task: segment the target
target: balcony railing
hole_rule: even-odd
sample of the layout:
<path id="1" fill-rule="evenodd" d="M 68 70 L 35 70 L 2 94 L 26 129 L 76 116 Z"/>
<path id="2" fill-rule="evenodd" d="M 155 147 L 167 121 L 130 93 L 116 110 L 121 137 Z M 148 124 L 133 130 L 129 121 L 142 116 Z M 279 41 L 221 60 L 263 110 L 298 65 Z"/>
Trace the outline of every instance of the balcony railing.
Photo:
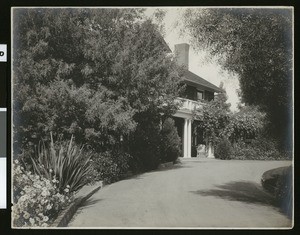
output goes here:
<path id="1" fill-rule="evenodd" d="M 200 101 L 196 101 L 183 98 L 179 98 L 179 97 L 175 100 L 178 101 L 180 104 L 181 102 L 180 110 L 185 110 L 192 111 L 196 109 L 204 107 L 202 106 L 205 104 Z"/>

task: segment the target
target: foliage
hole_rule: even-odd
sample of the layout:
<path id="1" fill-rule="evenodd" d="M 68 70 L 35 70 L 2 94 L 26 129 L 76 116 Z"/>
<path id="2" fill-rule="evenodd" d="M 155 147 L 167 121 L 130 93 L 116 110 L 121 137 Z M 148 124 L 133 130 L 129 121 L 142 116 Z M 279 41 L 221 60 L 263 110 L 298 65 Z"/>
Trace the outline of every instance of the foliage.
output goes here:
<path id="1" fill-rule="evenodd" d="M 222 132 L 224 136 L 226 136 L 233 142 L 241 140 L 250 139 L 252 139 L 259 135 L 263 130 L 265 126 L 265 114 L 259 111 L 257 107 L 249 106 L 245 106 L 238 112 L 231 115 L 228 123 Z"/>
<path id="2" fill-rule="evenodd" d="M 253 139 L 265 130 L 266 121 L 264 112 L 261 112 L 259 108 L 255 106 L 247 106 L 241 107 L 239 111 L 233 114 L 229 109 L 230 105 L 226 104 L 227 98 L 225 90 L 216 96 L 214 100 L 208 102 L 200 109 L 196 110 L 195 117 L 201 122 L 198 122 L 198 128 L 201 128 L 204 132 L 207 141 L 216 142 L 223 138 L 227 138 L 233 143 L 240 140 Z M 222 90 L 222 83 L 220 87 Z"/>
<path id="3" fill-rule="evenodd" d="M 14 102 L 13 106 L 14 118 L 14 149 L 16 154 L 33 145 L 37 145 L 40 138 L 47 140 L 49 131 L 53 132 L 54 136 L 60 134 L 65 138 L 73 134 L 77 143 L 85 143 L 98 152 L 102 152 L 117 148 L 120 144 L 120 135 L 127 136 L 134 131 L 138 124 L 135 115 L 148 110 L 159 113 L 172 113 L 177 108 L 174 103 L 180 79 L 179 69 L 167 50 L 162 38 L 158 32 L 158 26 L 149 20 L 142 20 L 143 10 L 137 8 L 129 9 L 57 9 L 35 8 L 33 9 L 14 9 L 13 14 L 14 21 L 13 28 L 14 36 L 13 40 L 14 54 L 13 72 L 14 76 Z"/>
<path id="4" fill-rule="evenodd" d="M 138 123 L 139 123 L 137 127 L 135 132 L 130 136 L 130 144 L 131 154 L 136 160 L 139 164 L 142 169 L 147 171 L 151 170 L 156 169 L 160 162 L 160 158 L 161 151 L 160 147 L 161 141 L 160 126 L 160 122 L 161 114 L 154 112 L 145 112 L 139 114 L 136 118 Z"/>
<path id="5" fill-rule="evenodd" d="M 258 105 L 266 112 L 269 120 L 270 134 L 282 140 L 282 144 L 291 145 L 292 127 L 292 112 L 291 108 L 292 100 L 292 60 L 293 56 L 292 39 L 292 9 L 246 9 L 228 8 L 220 9 L 208 8 L 210 9 L 188 9 L 185 14 L 185 28 L 190 33 L 195 47 L 201 50 L 208 50 L 210 58 L 216 58 L 219 64 L 225 69 L 237 74 L 240 78 L 240 82 L 242 99 L 247 105 Z"/>
<path id="6" fill-rule="evenodd" d="M 108 151 L 103 153 L 95 155 L 92 160 L 92 163 L 96 172 L 96 180 L 101 180 L 108 184 L 120 180 L 130 169 L 130 165 L 132 157 L 128 154 L 114 151 Z"/>
<path id="7" fill-rule="evenodd" d="M 47 179 L 38 175 L 33 174 L 29 171 L 24 170 L 17 160 L 13 163 L 13 170 L 14 174 L 13 179 L 13 207 L 12 211 L 13 225 L 17 227 L 46 227 L 50 225 L 57 216 L 60 211 L 71 202 L 72 197 L 68 185 L 61 193 L 58 187 L 58 183 L 55 178 L 51 179 Z"/>
<path id="8" fill-rule="evenodd" d="M 217 144 L 214 151 L 214 154 L 216 158 L 226 160 L 231 159 L 232 152 L 232 148 L 231 144 L 229 140 L 225 138 L 222 138 Z"/>
<path id="9" fill-rule="evenodd" d="M 92 173 L 93 168 L 90 161 L 91 157 L 91 154 L 83 151 L 83 147 L 80 148 L 74 144 L 73 135 L 70 141 L 66 143 L 63 142 L 59 143 L 54 143 L 53 138 L 51 132 L 51 140 L 49 148 L 45 146 L 44 142 L 41 142 L 38 149 L 38 158 L 36 159 L 32 158 L 32 162 L 34 173 L 49 180 L 55 179 L 58 183 L 58 189 L 62 192 L 68 185 L 71 192 L 78 190 L 90 181 L 89 177 Z"/>
<path id="10" fill-rule="evenodd" d="M 93 160 L 94 169 L 96 170 L 96 174 L 97 180 L 102 180 L 107 184 L 114 182 L 118 180 L 120 176 L 120 172 L 118 168 L 118 165 L 112 160 L 111 155 L 109 152 L 106 152 L 99 155 L 95 158 Z"/>
<path id="11" fill-rule="evenodd" d="M 181 141 L 176 128 L 174 120 L 171 118 L 167 118 L 164 122 L 162 126 L 161 135 L 162 135 L 161 148 L 162 153 L 161 154 L 162 162 L 170 162 L 170 161 L 174 162 L 181 154 Z"/>
<path id="12" fill-rule="evenodd" d="M 232 154 L 232 158 L 236 159 L 245 160 L 272 160 L 285 159 L 285 156 L 281 155 L 279 151 L 278 150 L 278 144 L 276 141 L 269 138 L 261 137 L 257 137 L 259 138 L 253 139 L 250 143 L 246 143 L 243 141 L 238 141 L 238 142 L 234 144 L 234 146 Z"/>
<path id="13" fill-rule="evenodd" d="M 202 129 L 204 133 L 207 142 L 208 141 L 214 142 L 223 136 L 223 131 L 228 124 L 230 119 L 230 114 L 229 105 L 226 103 L 227 97 L 225 90 L 224 90 L 213 100 L 205 103 L 202 108 L 196 110 L 195 117 L 199 122 L 198 127 Z M 222 85 L 219 86 L 222 88 Z"/>

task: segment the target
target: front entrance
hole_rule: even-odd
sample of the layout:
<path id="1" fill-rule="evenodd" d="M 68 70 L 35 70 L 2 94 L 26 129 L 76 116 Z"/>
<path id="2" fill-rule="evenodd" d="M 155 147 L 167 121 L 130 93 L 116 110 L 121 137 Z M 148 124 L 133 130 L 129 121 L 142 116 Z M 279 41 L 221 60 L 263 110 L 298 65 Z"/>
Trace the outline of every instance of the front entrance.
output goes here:
<path id="1" fill-rule="evenodd" d="M 210 142 L 207 146 L 206 144 L 207 144 L 204 137 L 204 130 L 198 127 L 199 121 L 196 120 L 192 121 L 191 119 L 178 117 L 172 117 L 174 118 L 176 129 L 177 127 L 178 134 L 181 140 L 182 148 L 183 158 L 200 157 L 203 157 L 214 158 L 214 149 L 212 144 Z"/>
<path id="2" fill-rule="evenodd" d="M 205 147 L 204 134 L 202 129 L 198 127 L 199 123 L 199 121 L 198 120 L 194 120 L 192 124 L 192 157 L 205 157 Z"/>
<path id="3" fill-rule="evenodd" d="M 197 128 L 198 121 L 193 121 L 190 119 L 175 117 L 174 116 L 175 125 L 177 129 L 179 137 L 181 138 L 183 158 L 197 157 L 197 149 L 200 144 L 204 145 L 203 131 L 199 128 Z"/>

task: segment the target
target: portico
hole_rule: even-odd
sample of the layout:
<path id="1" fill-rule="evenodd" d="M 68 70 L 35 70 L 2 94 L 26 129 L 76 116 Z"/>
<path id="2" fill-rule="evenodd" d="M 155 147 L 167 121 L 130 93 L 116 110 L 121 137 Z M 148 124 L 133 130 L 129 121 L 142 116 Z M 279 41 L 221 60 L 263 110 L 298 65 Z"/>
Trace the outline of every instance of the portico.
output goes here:
<path id="1" fill-rule="evenodd" d="M 186 117 L 189 115 L 185 115 L 179 111 L 174 115 L 174 116 L 179 135 L 181 139 L 182 145 L 182 157 L 185 158 L 189 158 L 196 157 L 197 155 L 197 146 L 200 144 L 205 144 L 203 143 L 199 143 L 200 136 L 198 135 L 200 134 L 195 131 L 195 126 L 194 122 L 198 120 L 194 120 L 190 117 Z M 214 158 L 214 149 L 212 144 L 208 143 L 205 148 L 205 157 L 210 158 Z M 194 153 L 191 152 L 194 151 Z"/>

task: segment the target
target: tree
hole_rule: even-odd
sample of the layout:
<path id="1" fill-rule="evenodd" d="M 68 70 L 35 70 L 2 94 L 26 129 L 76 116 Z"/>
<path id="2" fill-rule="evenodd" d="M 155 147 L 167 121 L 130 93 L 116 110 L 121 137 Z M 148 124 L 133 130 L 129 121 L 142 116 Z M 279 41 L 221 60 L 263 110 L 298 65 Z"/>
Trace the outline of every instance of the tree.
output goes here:
<path id="1" fill-rule="evenodd" d="M 175 121 L 171 118 L 166 118 L 163 123 L 162 125 L 161 134 L 161 147 L 162 155 L 161 153 L 162 161 L 166 162 L 170 162 L 170 161 L 174 162 L 181 154 L 181 148 L 182 146 L 180 138 L 178 134 L 177 129 L 175 125 Z"/>
<path id="2" fill-rule="evenodd" d="M 143 10 L 135 8 L 131 9 L 52 9 L 38 8 L 36 9 L 15 9 L 13 13 L 14 21 L 13 28 L 14 36 L 13 41 L 14 55 L 13 69 L 14 99 L 13 107 L 14 117 L 14 148 L 16 153 L 29 146 L 37 144 L 40 139 L 47 139 L 51 130 L 56 136 L 60 135 L 67 139 L 74 134 L 76 143 L 85 143 L 98 152 L 114 149 L 120 146 L 120 136 L 127 136 L 135 131 L 139 121 L 136 116 L 142 113 L 147 112 L 168 114 L 174 112 L 176 106 L 173 101 L 177 95 L 178 84 L 181 78 L 177 66 L 169 55 L 162 38 L 158 32 L 158 27 L 149 20 L 143 20 Z"/>
<path id="3" fill-rule="evenodd" d="M 227 95 L 225 90 L 223 89 L 223 85 L 221 82 L 220 87 L 223 91 L 216 95 L 215 99 L 204 104 L 202 108 L 197 109 L 195 113 L 195 117 L 199 122 L 198 127 L 204 131 L 204 135 L 207 142 L 216 142 L 223 137 L 223 131 L 229 123 L 230 119 L 230 108 L 229 110 L 230 104 L 226 103 L 227 99 Z"/>
<path id="4" fill-rule="evenodd" d="M 184 16 L 186 30 L 190 33 L 193 44 L 200 50 L 208 50 L 210 58 L 216 58 L 220 65 L 225 69 L 238 75 L 240 80 L 242 99 L 247 105 L 258 105 L 262 110 L 266 112 L 269 120 L 270 134 L 281 140 L 282 145 L 287 147 L 291 142 L 292 111 L 291 107 L 292 101 L 292 56 L 293 52 L 292 43 L 292 13 L 291 9 L 265 9 L 250 8 L 246 9 L 234 8 L 220 8 L 216 9 L 211 8 L 207 9 L 187 9 Z"/>

